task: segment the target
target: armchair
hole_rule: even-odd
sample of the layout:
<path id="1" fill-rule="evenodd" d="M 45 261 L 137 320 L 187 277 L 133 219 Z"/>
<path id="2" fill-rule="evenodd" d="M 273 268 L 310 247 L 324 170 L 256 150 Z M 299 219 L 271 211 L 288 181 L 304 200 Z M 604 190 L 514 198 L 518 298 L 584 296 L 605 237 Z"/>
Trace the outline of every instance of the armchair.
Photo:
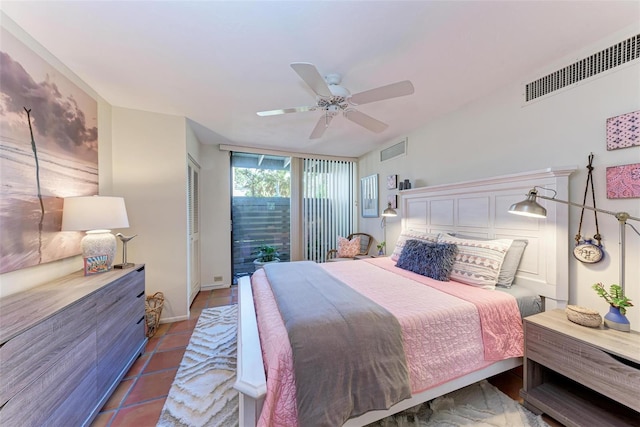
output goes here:
<path id="1" fill-rule="evenodd" d="M 334 261 L 351 260 L 355 259 L 360 256 L 364 256 L 368 255 L 370 249 L 373 242 L 373 236 L 366 233 L 352 233 L 347 236 L 347 240 L 351 240 L 355 237 L 360 237 L 360 250 L 357 255 L 353 258 L 342 258 L 338 257 L 338 253 L 337 249 L 332 249 L 328 251 L 326 257 L 326 261 Z"/>

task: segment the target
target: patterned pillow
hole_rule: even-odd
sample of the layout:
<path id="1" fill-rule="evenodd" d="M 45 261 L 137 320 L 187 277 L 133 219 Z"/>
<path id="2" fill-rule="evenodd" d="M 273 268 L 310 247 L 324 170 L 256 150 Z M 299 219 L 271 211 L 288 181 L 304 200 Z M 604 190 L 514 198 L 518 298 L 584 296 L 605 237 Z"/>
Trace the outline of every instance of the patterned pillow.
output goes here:
<path id="1" fill-rule="evenodd" d="M 423 232 L 414 230 L 404 230 L 400 235 L 396 243 L 395 248 L 391 256 L 391 259 L 396 262 L 397 262 L 401 254 L 405 244 L 409 239 L 413 239 L 417 240 L 430 242 L 437 243 L 438 239 L 438 234 L 430 233 Z"/>
<path id="2" fill-rule="evenodd" d="M 338 235 L 338 247 L 337 251 L 338 257 L 343 258 L 352 258 L 356 256 L 360 251 L 360 238 L 358 235 L 350 240 Z"/>
<path id="3" fill-rule="evenodd" d="M 496 286 L 501 287 L 510 288 L 513 284 L 522 257 L 528 243 L 528 240 L 520 239 L 514 239 L 506 254 L 498 276 Z M 452 236 L 465 239 L 486 241 L 494 239 L 473 236 L 469 236 L 452 233 L 448 233 Z"/>
<path id="4" fill-rule="evenodd" d="M 501 267 L 504 261 L 504 257 L 512 243 L 512 239 L 497 239 L 484 241 L 480 240 L 466 239 L 456 237 L 446 234 L 441 234 L 438 239 L 438 243 L 448 243 L 458 245 L 458 251 L 450 277 L 452 280 L 471 285 L 488 289 L 495 289 Z"/>
<path id="5" fill-rule="evenodd" d="M 396 266 L 440 281 L 449 281 L 449 277 L 454 263 L 457 251 L 457 246 L 453 244 L 441 243 L 435 243 L 411 239 L 406 242 L 403 249 Z"/>

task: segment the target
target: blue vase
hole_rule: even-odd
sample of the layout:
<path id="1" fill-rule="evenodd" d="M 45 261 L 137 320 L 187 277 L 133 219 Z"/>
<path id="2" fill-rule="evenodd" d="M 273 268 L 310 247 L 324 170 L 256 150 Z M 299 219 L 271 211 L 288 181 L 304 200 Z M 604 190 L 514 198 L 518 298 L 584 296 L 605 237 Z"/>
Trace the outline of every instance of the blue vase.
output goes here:
<path id="1" fill-rule="evenodd" d="M 620 313 L 620 309 L 618 307 L 610 306 L 609 312 L 604 316 L 604 324 L 608 327 L 619 331 L 628 332 L 630 331 L 630 323 L 626 316 Z"/>

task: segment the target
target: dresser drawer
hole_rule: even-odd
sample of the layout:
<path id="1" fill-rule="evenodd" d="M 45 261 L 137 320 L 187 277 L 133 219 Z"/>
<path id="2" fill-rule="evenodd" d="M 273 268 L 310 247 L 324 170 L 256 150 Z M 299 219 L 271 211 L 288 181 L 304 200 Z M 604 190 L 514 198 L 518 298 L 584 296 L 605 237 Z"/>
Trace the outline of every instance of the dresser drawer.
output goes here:
<path id="1" fill-rule="evenodd" d="M 74 347 L 92 333 L 95 338 L 96 317 L 95 312 L 95 301 L 85 299 L 72 305 L 67 309 L 56 314 L 54 316 L 6 342 L 0 349 L 0 401 L 0 408 L 16 394 L 42 375 L 48 372 L 58 363 L 60 359 L 68 357 L 69 349 Z"/>
<path id="2" fill-rule="evenodd" d="M 548 368 L 576 381 L 635 410 L 640 412 L 640 402 L 637 397 L 640 393 L 640 366 L 620 357 L 614 356 L 588 343 L 538 325 L 531 322 L 525 322 L 526 343 L 525 348 L 525 357 L 542 364 Z"/>
<path id="3" fill-rule="evenodd" d="M 64 425 L 79 425 L 81 420 L 86 418 L 88 412 L 97 400 L 95 361 L 95 343 L 96 337 L 94 332 L 89 334 L 82 340 L 66 349 L 67 353 L 57 363 L 53 364 L 23 390 L 8 400 L 0 410 L 0 425 L 27 427 L 45 426 L 58 427 Z M 51 414 L 66 409 L 66 424 L 51 424 L 48 420 Z"/>

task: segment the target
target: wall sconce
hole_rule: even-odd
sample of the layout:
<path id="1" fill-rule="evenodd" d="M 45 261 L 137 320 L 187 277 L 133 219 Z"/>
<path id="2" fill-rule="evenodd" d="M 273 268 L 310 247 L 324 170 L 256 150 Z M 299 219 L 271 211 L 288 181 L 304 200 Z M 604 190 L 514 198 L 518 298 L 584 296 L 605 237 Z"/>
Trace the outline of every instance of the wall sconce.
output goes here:
<path id="1" fill-rule="evenodd" d="M 389 201 L 388 206 L 382 213 L 381 227 L 383 230 L 383 240 L 386 244 L 386 221 L 387 217 L 393 217 L 397 216 L 397 212 L 392 207 L 391 203 Z"/>
<path id="2" fill-rule="evenodd" d="M 87 231 L 81 242 L 82 254 L 84 258 L 93 256 L 106 255 L 108 268 L 111 269 L 116 251 L 116 237 L 111 233 L 111 229 L 128 228 L 129 224 L 124 199 L 120 197 L 97 196 L 65 197 L 63 208 L 62 231 Z"/>
<path id="3" fill-rule="evenodd" d="M 625 226 L 628 225 L 640 236 L 640 233 L 634 226 L 625 222 L 629 219 L 640 221 L 640 218 L 634 217 L 625 212 L 614 212 L 577 203 L 562 200 L 554 198 L 556 194 L 555 190 L 549 189 L 542 187 L 535 187 L 527 193 L 527 199 L 521 202 L 513 204 L 508 211 L 509 213 L 536 218 L 546 218 L 546 209 L 535 201 L 538 198 L 553 201 L 594 211 L 608 214 L 614 216 L 619 222 L 619 245 L 620 249 L 619 272 L 619 283 L 624 294 L 625 270 L 625 234 L 626 230 Z M 550 197 L 539 195 L 536 188 L 554 192 L 554 196 Z"/>

